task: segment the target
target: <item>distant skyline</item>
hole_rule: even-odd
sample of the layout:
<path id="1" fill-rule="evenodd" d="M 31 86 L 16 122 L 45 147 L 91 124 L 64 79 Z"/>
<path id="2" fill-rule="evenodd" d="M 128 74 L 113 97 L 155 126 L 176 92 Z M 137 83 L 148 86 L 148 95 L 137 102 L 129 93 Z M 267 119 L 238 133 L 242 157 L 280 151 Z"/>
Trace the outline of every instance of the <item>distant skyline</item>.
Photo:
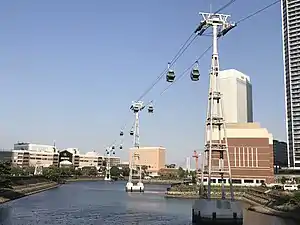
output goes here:
<path id="1" fill-rule="evenodd" d="M 79 148 L 81 152 L 96 151 L 104 154 L 105 148 L 115 139 L 119 140 L 119 132 L 124 123 L 133 124 L 133 116 L 129 109 L 131 102 L 140 96 L 163 70 L 201 20 L 199 12 L 215 11 L 228 2 L 223 0 L 199 1 L 195 0 L 185 1 L 158 0 L 143 2 L 135 0 L 129 1 L 81 1 L 77 0 L 27 1 L 16 0 L 3 2 L 0 9 L 0 25 L 1 29 L 0 44 L 0 69 L 2 89 L 0 119 L 1 119 L 0 148 L 11 148 L 18 141 L 46 144 L 53 144 L 54 140 L 59 148 L 74 147 Z M 254 121 L 259 122 L 271 132 L 276 139 L 286 140 L 282 48 L 280 3 L 240 24 L 219 41 L 220 65 L 221 70 L 234 68 L 250 76 L 253 88 Z M 161 96 L 161 91 L 168 85 L 164 79 L 145 97 L 144 101 L 155 100 L 154 114 L 141 113 L 141 146 L 165 146 L 167 163 L 180 163 L 193 154 L 193 149 L 203 149 L 208 82 L 208 76 L 211 60 L 211 50 L 199 62 L 201 75 L 200 82 L 191 83 L 188 75 L 174 85 Z M 231 14 L 231 21 L 236 21 L 273 2 L 272 0 L 237 1 L 221 12 Z M 173 69 L 178 75 L 194 61 L 211 43 L 211 37 L 199 37 L 177 62 Z M 132 144 L 131 138 L 125 131 L 124 150 L 115 152 L 123 159 L 128 159 L 128 149 Z"/>

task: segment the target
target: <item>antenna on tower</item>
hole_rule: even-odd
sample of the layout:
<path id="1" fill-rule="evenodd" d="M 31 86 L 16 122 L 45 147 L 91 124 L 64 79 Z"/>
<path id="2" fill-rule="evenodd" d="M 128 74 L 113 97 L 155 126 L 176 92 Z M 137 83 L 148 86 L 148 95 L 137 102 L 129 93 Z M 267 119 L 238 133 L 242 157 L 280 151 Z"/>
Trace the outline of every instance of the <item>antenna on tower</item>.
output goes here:
<path id="1" fill-rule="evenodd" d="M 226 34 L 237 25 L 227 21 L 230 16 L 223 14 L 201 13 L 203 19 L 195 31 L 195 33 L 203 34 L 209 27 L 212 27 L 213 33 L 213 43 L 212 45 L 213 49 L 211 65 L 210 78 L 207 113 L 206 123 L 205 154 L 208 155 L 208 183 L 207 196 L 210 200 L 211 194 L 211 185 L 212 175 L 220 174 L 222 182 L 222 199 L 225 199 L 224 174 L 228 177 L 230 188 L 231 198 L 233 201 L 234 197 L 232 183 L 231 171 L 228 148 L 225 119 L 223 114 L 222 99 L 218 83 L 219 67 L 218 45 L 217 41 L 219 37 L 226 35 Z M 218 155 L 218 165 L 214 163 L 216 159 L 216 155 Z"/>

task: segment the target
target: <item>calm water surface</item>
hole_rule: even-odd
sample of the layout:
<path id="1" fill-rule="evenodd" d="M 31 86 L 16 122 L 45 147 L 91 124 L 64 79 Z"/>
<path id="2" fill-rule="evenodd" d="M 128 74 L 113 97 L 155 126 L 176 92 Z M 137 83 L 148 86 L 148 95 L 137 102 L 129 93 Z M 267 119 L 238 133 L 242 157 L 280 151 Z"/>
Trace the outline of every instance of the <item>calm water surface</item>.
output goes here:
<path id="1" fill-rule="evenodd" d="M 124 190 L 125 183 L 117 182 L 111 184 L 99 181 L 100 182 L 82 182 L 66 184 L 58 188 L 20 199 L 0 206 L 0 224 L 3 225 L 67 225 L 100 225 L 104 224 L 111 225 L 132 225 L 136 224 L 145 225 L 191 225 L 191 207 L 194 200 L 174 199 L 165 199 L 163 195 L 167 187 L 162 185 L 145 185 L 145 193 L 126 193 Z M 268 216 L 246 211 L 244 214 L 245 225 L 297 225 L 291 221 L 284 221 L 276 217 Z"/>

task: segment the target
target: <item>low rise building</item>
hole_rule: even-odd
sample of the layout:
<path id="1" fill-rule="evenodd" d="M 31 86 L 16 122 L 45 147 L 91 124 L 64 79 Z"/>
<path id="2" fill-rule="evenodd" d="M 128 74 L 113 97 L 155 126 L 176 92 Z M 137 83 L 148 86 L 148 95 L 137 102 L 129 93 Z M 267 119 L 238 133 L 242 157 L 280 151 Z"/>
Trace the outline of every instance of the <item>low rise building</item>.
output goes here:
<path id="1" fill-rule="evenodd" d="M 13 166 L 26 167 L 33 167 L 38 166 L 43 167 L 56 166 L 81 168 L 86 167 L 95 167 L 98 169 L 104 165 L 104 161 L 108 161 L 108 157 L 99 154 L 94 151 L 82 154 L 80 154 L 79 148 L 69 148 L 63 149 L 58 151 L 56 147 L 51 145 L 43 145 L 28 143 L 18 143 L 14 145 L 14 149 L 10 150 L 0 150 L 0 161 L 7 161 L 11 162 Z M 120 164 L 120 157 L 115 157 L 110 157 L 110 165 L 113 166 Z"/>
<path id="2" fill-rule="evenodd" d="M 59 155 L 57 149 L 52 145 L 43 145 L 27 143 L 16 143 L 18 144 L 14 144 L 14 149 L 10 150 L 4 150 L 0 151 L 0 160 L 5 161 L 10 161 L 12 164 L 12 166 L 27 167 L 35 167 L 36 165 L 46 167 L 50 167 L 48 166 L 53 165 L 58 166 L 59 161 L 58 160 Z"/>
<path id="3" fill-rule="evenodd" d="M 147 168 L 147 172 L 148 172 L 150 176 L 157 176 L 160 169 L 166 168 L 165 167 L 165 157 L 166 149 L 163 147 L 141 147 L 139 148 L 131 148 L 129 152 L 129 157 L 130 163 L 133 163 L 133 167 L 135 167 L 135 168 L 140 165 L 142 166 L 146 166 Z"/>
<path id="4" fill-rule="evenodd" d="M 121 163 L 120 162 L 120 157 L 110 156 L 111 157 L 101 155 L 98 153 L 94 151 L 89 152 L 85 153 L 80 153 L 78 148 L 69 148 L 68 149 L 64 149 L 60 151 L 60 164 L 64 165 L 65 164 L 71 165 L 75 167 L 76 168 L 91 167 L 95 167 L 99 169 L 104 166 L 104 162 L 110 160 L 110 166 L 116 166 Z"/>
<path id="5" fill-rule="evenodd" d="M 237 185 L 260 185 L 262 182 L 267 183 L 274 183 L 273 151 L 273 138 L 266 128 L 262 128 L 259 123 L 229 123 L 227 126 L 227 137 L 231 170 L 232 174 L 233 183 Z M 212 165 L 214 168 L 218 168 L 219 162 L 219 155 L 215 153 L 212 157 Z M 220 183 L 222 182 L 219 176 L 212 177 L 212 183 Z M 213 133 L 213 139 L 218 141 L 217 133 Z M 224 166 L 226 170 L 228 166 L 227 160 L 225 160 Z M 229 178 L 224 175 L 227 184 Z M 223 159 L 227 159 L 226 153 Z M 204 181 L 207 181 L 206 175 Z"/>

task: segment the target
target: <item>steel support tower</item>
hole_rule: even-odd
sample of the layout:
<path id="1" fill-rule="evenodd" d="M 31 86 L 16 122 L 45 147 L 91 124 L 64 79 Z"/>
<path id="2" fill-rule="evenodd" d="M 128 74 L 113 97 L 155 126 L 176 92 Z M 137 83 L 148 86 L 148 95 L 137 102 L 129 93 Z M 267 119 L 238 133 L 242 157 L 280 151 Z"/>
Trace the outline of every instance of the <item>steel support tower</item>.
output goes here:
<path id="1" fill-rule="evenodd" d="M 207 196 L 209 200 L 211 196 L 211 182 L 212 176 L 217 175 L 221 177 L 222 181 L 222 199 L 225 199 L 224 174 L 229 180 L 231 198 L 233 201 L 234 197 L 232 183 L 231 170 L 229 157 L 225 119 L 223 114 L 222 99 L 222 95 L 220 92 L 218 81 L 219 69 L 218 40 L 219 37 L 223 36 L 237 24 L 226 22 L 230 15 L 207 13 L 199 13 L 202 15 L 203 19 L 197 30 L 200 35 L 204 33 L 208 28 L 212 27 L 213 35 L 212 34 L 213 40 L 212 47 L 213 51 L 212 56 L 211 67 L 209 79 L 209 84 L 208 103 L 206 121 L 205 146 L 206 164 L 207 162 L 206 168 L 208 176 L 208 181 Z"/>
<path id="2" fill-rule="evenodd" d="M 111 158 L 112 157 L 110 157 L 113 152 L 114 154 L 114 146 L 111 146 L 107 148 L 106 151 L 107 158 L 106 165 L 106 169 L 105 180 L 106 180 L 110 181 L 111 179 L 111 175 L 110 171 L 111 165 L 110 167 Z"/>
<path id="3" fill-rule="evenodd" d="M 144 103 L 141 101 L 133 101 L 131 106 L 130 108 L 133 112 L 135 116 L 135 119 L 133 129 L 133 147 L 135 148 L 139 148 L 140 146 L 140 141 L 139 122 L 139 114 L 145 107 Z M 130 162 L 130 171 L 129 178 L 128 182 L 132 182 L 133 168 L 135 160 L 136 157 L 140 157 L 135 153 L 133 154 L 132 154 Z M 140 175 L 140 181 L 138 182 L 141 182 L 141 177 Z"/>

